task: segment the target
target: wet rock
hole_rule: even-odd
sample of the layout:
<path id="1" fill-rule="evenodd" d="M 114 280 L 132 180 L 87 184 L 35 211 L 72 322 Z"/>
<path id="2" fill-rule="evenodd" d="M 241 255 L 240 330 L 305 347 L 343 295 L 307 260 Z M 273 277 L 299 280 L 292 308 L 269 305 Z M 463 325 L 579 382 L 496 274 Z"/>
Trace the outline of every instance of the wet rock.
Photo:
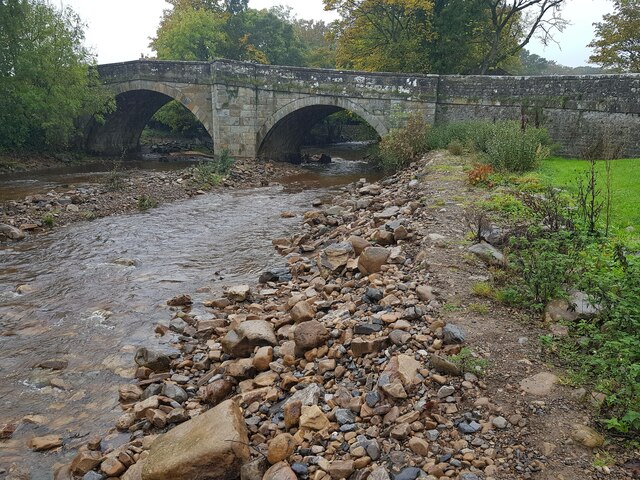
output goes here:
<path id="1" fill-rule="evenodd" d="M 317 405 L 311 406 L 303 406 L 301 415 L 300 420 L 300 428 L 307 428 L 313 430 L 321 430 L 328 427 L 330 423 L 326 416 L 322 411 Z"/>
<path id="2" fill-rule="evenodd" d="M 224 352 L 237 357 L 247 357 L 253 353 L 255 347 L 274 346 L 278 343 L 271 323 L 263 320 L 248 320 L 243 322 L 234 329 L 228 332 L 221 342 Z"/>
<path id="3" fill-rule="evenodd" d="M 389 250 L 383 247 L 368 247 L 360 254 L 358 261 L 358 268 L 362 274 L 368 275 L 370 274 L 379 272 L 388 259 L 390 254 Z"/>
<path id="4" fill-rule="evenodd" d="M 284 266 L 282 267 L 271 267 L 267 269 L 260 275 L 259 279 L 259 283 L 264 284 L 271 282 L 287 282 L 292 280 L 292 276 L 290 272 L 289 267 Z"/>
<path id="5" fill-rule="evenodd" d="M 368 287 L 365 293 L 365 296 L 369 301 L 374 302 L 378 302 L 384 298 L 384 293 L 381 289 Z"/>
<path id="6" fill-rule="evenodd" d="M 453 324 L 447 324 L 443 329 L 443 340 L 445 344 L 461 344 L 465 342 L 466 338 L 466 334 L 463 329 Z"/>
<path id="7" fill-rule="evenodd" d="M 142 480 L 191 480 L 195 478 L 203 480 L 232 480 L 239 477 L 241 466 L 250 456 L 247 428 L 240 408 L 233 401 L 228 400 L 194 419 L 180 425 L 157 438 L 152 444 L 142 472 Z"/>
<path id="8" fill-rule="evenodd" d="M 4 224 L 0 224 L 0 240 L 7 239 L 16 241 L 23 240 L 26 236 L 24 232 L 17 228 L 10 225 Z"/>
<path id="9" fill-rule="evenodd" d="M 331 245 L 322 251 L 319 257 L 318 263 L 321 268 L 325 268 L 332 272 L 344 268 L 347 264 L 348 260 L 354 256 L 354 250 L 350 242 L 342 242 Z"/>
<path id="10" fill-rule="evenodd" d="M 134 358 L 135 363 L 139 366 L 147 368 L 154 372 L 166 372 L 170 370 L 171 360 L 168 355 L 142 347 L 137 349 Z"/>
<path id="11" fill-rule="evenodd" d="M 125 472 L 126 468 L 118 459 L 112 457 L 108 457 L 100 464 L 100 470 L 108 476 L 106 477 L 116 477 Z"/>
<path id="12" fill-rule="evenodd" d="M 82 476 L 95 469 L 102 462 L 102 453 L 95 451 L 90 451 L 86 450 L 84 451 L 79 451 L 77 455 L 74 458 L 70 465 L 70 472 L 77 476 Z"/>
<path id="13" fill-rule="evenodd" d="M 488 243 L 482 242 L 469 247 L 469 251 L 477 256 L 486 263 L 492 265 L 502 266 L 506 264 L 505 256 L 497 249 Z"/>
<path id="14" fill-rule="evenodd" d="M 167 301 L 167 305 L 169 306 L 178 307 L 182 307 L 191 305 L 193 302 L 190 296 L 188 295 L 179 295 Z"/>
<path id="15" fill-rule="evenodd" d="M 38 364 L 38 367 L 43 369 L 58 370 L 62 370 L 67 368 L 68 364 L 69 363 L 65 360 L 61 360 L 54 359 L 50 360 L 47 360 Z"/>
<path id="16" fill-rule="evenodd" d="M 226 296 L 232 301 L 237 302 L 242 302 L 247 300 L 250 294 L 251 290 L 249 285 L 244 284 L 240 285 L 233 286 L 228 288 L 226 292 Z"/>
<path id="17" fill-rule="evenodd" d="M 267 457 L 268 461 L 273 465 L 289 458 L 293 453 L 297 445 L 292 435 L 288 433 L 283 433 L 278 435 L 269 443 Z"/>
<path id="18" fill-rule="evenodd" d="M 296 474 L 292 470 L 290 466 L 285 462 L 281 462 L 274 465 L 266 471 L 263 480 L 297 480 Z"/>
<path id="19" fill-rule="evenodd" d="M 537 396 L 545 396 L 549 394 L 558 380 L 558 377 L 551 373 L 547 372 L 543 372 L 524 379 L 520 382 L 520 388 L 526 393 Z"/>
<path id="20" fill-rule="evenodd" d="M 60 436 L 56 435 L 47 435 L 40 437 L 33 437 L 27 442 L 27 446 L 33 450 L 37 452 L 51 450 L 62 446 L 62 440 Z"/>
<path id="21" fill-rule="evenodd" d="M 330 333 L 323 324 L 313 319 L 312 321 L 304 322 L 297 325 L 294 332 L 294 340 L 297 354 L 301 354 L 307 351 L 325 344 L 330 339 Z"/>
<path id="22" fill-rule="evenodd" d="M 17 428 L 17 424 L 15 423 L 8 423 L 0 425 L 0 440 L 5 440 L 11 438 L 13 434 Z"/>
<path id="23" fill-rule="evenodd" d="M 571 438 L 575 441 L 581 444 L 586 447 L 591 448 L 596 448 L 600 447 L 604 444 L 605 440 L 603 436 L 593 429 L 585 425 L 576 424 L 572 426 Z"/>
<path id="24" fill-rule="evenodd" d="M 311 305 L 306 301 L 301 301 L 296 303 L 293 307 L 290 312 L 291 318 L 294 322 L 298 323 L 312 320 L 315 316 L 315 311 Z"/>
<path id="25" fill-rule="evenodd" d="M 393 476 L 393 480 L 414 480 L 422 476 L 425 476 L 422 470 L 416 467 L 407 467 L 402 470 L 398 473 Z"/>

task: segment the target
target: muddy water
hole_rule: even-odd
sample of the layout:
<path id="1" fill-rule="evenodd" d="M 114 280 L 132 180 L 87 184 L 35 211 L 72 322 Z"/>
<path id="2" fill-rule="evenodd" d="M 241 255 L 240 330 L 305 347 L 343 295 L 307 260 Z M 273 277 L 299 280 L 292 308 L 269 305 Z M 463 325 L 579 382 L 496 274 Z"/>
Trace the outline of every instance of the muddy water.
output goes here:
<path id="1" fill-rule="evenodd" d="M 40 415 L 35 424 L 21 424 L 11 440 L 0 442 L 0 472 L 15 463 L 34 479 L 49 479 L 55 462 L 68 461 L 72 456 L 71 447 L 84 443 L 87 435 L 107 432 L 121 412 L 117 400 L 117 386 L 128 381 L 132 374 L 132 356 L 137 346 L 150 344 L 165 349 L 172 347 L 153 337 L 153 323 L 171 317 L 164 301 L 181 293 L 193 294 L 195 304 L 220 292 L 225 285 L 255 281 L 265 267 L 282 262 L 271 246 L 271 238 L 285 235 L 300 224 L 300 218 L 281 219 L 282 210 L 301 212 L 309 208 L 313 200 L 328 193 L 327 187 L 345 183 L 355 178 L 370 177 L 359 163 L 338 161 L 323 171 L 314 171 L 283 180 L 283 186 L 232 192 L 215 193 L 161 207 L 144 214 L 111 217 L 76 225 L 15 245 L 0 247 L 0 424 L 19 421 L 27 415 Z M 31 453 L 25 445 L 29 438 L 50 433 L 60 434 L 66 442 L 62 452 L 45 454 Z M 64 370 L 54 371 L 34 367 L 42 362 L 54 359 L 69 362 Z M 106 440 L 114 445 L 127 440 L 125 436 L 114 434 Z"/>

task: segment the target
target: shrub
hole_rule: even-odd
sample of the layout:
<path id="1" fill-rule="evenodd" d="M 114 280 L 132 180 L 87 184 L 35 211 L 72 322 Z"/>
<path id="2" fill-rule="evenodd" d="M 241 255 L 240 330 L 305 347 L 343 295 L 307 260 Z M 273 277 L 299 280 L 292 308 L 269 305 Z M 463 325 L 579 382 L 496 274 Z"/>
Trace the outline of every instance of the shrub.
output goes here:
<path id="1" fill-rule="evenodd" d="M 449 147 L 453 142 L 458 142 L 473 151 L 481 153 L 486 151 L 486 145 L 488 140 L 492 134 L 495 127 L 493 123 L 485 121 L 469 121 L 444 124 L 433 127 L 428 133 L 427 138 L 427 145 L 429 149 L 444 149 Z"/>
<path id="2" fill-rule="evenodd" d="M 522 129 L 517 122 L 502 122 L 497 124 L 492 135 L 487 142 L 486 149 L 486 159 L 495 169 L 512 172 L 524 172 L 534 169 L 541 160 L 550 157 L 550 140 L 546 130 L 539 128 L 530 128 Z"/>
<path id="3" fill-rule="evenodd" d="M 456 139 L 449 143 L 448 148 L 449 153 L 453 155 L 458 156 L 462 155 L 464 152 L 464 146 L 462 142 L 462 141 Z"/>
<path id="4" fill-rule="evenodd" d="M 408 119 L 404 128 L 394 129 L 389 132 L 381 141 L 379 145 L 379 151 L 376 157 L 376 163 L 386 170 L 391 171 L 397 170 L 407 165 L 418 156 L 427 152 L 426 135 L 430 128 L 419 114 L 413 114 Z"/>
<path id="5" fill-rule="evenodd" d="M 468 173 L 468 183 L 472 185 L 484 185 L 491 186 L 489 179 L 490 176 L 493 172 L 493 166 L 486 164 L 475 164 L 472 169 Z"/>

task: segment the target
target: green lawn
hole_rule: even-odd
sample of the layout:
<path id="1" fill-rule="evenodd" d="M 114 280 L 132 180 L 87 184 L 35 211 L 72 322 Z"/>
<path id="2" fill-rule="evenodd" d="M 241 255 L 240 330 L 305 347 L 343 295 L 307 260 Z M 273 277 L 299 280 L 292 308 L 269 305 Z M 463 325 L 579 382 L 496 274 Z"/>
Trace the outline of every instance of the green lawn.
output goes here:
<path id="1" fill-rule="evenodd" d="M 623 230 L 627 227 L 633 227 L 635 230 L 631 236 L 636 238 L 640 233 L 640 159 L 621 159 L 612 161 L 612 223 L 615 229 Z M 538 171 L 543 178 L 560 187 L 566 187 L 570 190 L 576 190 L 576 178 L 587 170 L 589 165 L 588 161 L 582 160 L 558 158 L 552 158 L 543 162 Z M 599 161 L 597 166 L 599 174 L 598 180 L 603 194 L 605 190 L 605 161 Z"/>

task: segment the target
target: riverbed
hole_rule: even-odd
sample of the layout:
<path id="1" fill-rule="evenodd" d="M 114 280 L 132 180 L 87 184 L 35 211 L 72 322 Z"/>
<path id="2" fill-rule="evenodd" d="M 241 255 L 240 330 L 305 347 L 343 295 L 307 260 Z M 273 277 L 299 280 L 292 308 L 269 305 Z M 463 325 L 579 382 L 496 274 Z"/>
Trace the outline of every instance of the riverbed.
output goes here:
<path id="1" fill-rule="evenodd" d="M 314 166 L 299 175 L 283 179 L 279 186 L 211 193 L 165 205 L 145 213 L 115 216 L 80 223 L 0 248 L 0 424 L 21 423 L 10 440 L 0 442 L 0 471 L 12 464 L 18 465 L 34 479 L 51 478 L 52 465 L 69 459 L 70 449 L 85 442 L 90 434 L 103 434 L 109 430 L 120 413 L 117 396 L 117 385 L 128 382 L 133 374 L 133 353 L 139 345 L 154 345 L 166 349 L 171 349 L 153 337 L 153 324 L 168 317 L 166 300 L 182 293 L 200 292 L 194 298 L 196 307 L 226 286 L 245 282 L 254 283 L 264 268 L 284 261 L 274 251 L 270 241 L 301 227 L 301 213 L 310 209 L 314 200 L 330 194 L 330 189 L 360 178 L 377 179 L 379 174 L 370 172 L 363 162 L 339 160 L 324 168 Z M 29 438 L 50 433 L 61 435 L 66 440 L 62 452 L 43 454 L 30 452 L 25 445 Z M 62 361 L 60 370 L 43 369 L 36 366 L 51 360 Z M 106 440 L 117 444 L 127 438 L 114 434 Z M 283 210 L 298 214 L 293 218 L 281 218 Z M 31 423 L 19 422 L 27 415 Z"/>

